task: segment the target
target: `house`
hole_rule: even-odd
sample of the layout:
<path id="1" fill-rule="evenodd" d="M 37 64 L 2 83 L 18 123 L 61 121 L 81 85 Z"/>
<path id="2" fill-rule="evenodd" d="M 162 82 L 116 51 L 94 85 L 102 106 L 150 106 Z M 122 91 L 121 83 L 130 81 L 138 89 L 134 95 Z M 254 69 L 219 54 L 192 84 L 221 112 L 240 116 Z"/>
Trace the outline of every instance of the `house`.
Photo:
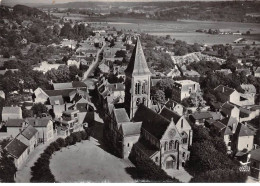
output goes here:
<path id="1" fill-rule="evenodd" d="M 234 89 L 233 89 L 226 86 L 220 85 L 218 86 L 213 90 L 217 93 L 221 95 L 221 100 L 223 100 L 223 102 L 229 101 L 230 102 L 236 104 L 240 102 L 240 96 L 239 92 L 238 92 Z"/>
<path id="2" fill-rule="evenodd" d="M 47 142 L 53 139 L 54 137 L 54 131 L 53 122 L 50 118 L 46 117 L 41 117 L 43 118 L 26 118 L 25 121 L 27 124 L 32 126 L 39 132 L 38 137 L 38 142 L 43 143 Z"/>
<path id="3" fill-rule="evenodd" d="M 230 74 L 233 72 L 229 69 L 222 69 L 214 71 L 217 73 L 221 73 L 225 75 L 226 77 L 229 73 Z"/>
<path id="4" fill-rule="evenodd" d="M 109 73 L 110 71 L 109 65 L 108 67 L 105 63 L 102 63 L 98 66 L 102 73 Z"/>
<path id="5" fill-rule="evenodd" d="M 260 77 L 260 67 L 257 67 L 254 72 L 254 76 L 256 77 Z"/>
<path id="6" fill-rule="evenodd" d="M 0 97 L 4 99 L 5 99 L 5 95 L 4 91 L 0 90 Z"/>
<path id="7" fill-rule="evenodd" d="M 197 125 L 202 125 L 204 126 L 205 121 L 208 120 L 213 119 L 213 116 L 208 112 L 196 112 L 194 113 L 189 116 L 190 121 Z"/>
<path id="8" fill-rule="evenodd" d="M 246 152 L 253 150 L 254 144 L 254 137 L 255 133 L 247 126 L 247 124 L 238 123 L 236 130 L 233 136 L 233 151 L 236 152 L 244 151 L 246 148 Z"/>
<path id="9" fill-rule="evenodd" d="M 176 112 L 177 114 L 182 115 L 184 114 L 184 106 L 173 100 L 169 100 L 164 104 L 165 106 L 166 107 L 172 111 Z"/>
<path id="10" fill-rule="evenodd" d="M 5 125 L 6 127 L 7 132 L 7 136 L 12 137 L 10 138 L 15 138 L 25 127 L 25 123 L 23 119 L 8 119 Z"/>
<path id="11" fill-rule="evenodd" d="M 171 77 L 172 78 L 181 76 L 181 72 L 176 68 L 172 69 L 170 69 L 165 72 L 165 73 L 167 77 Z"/>
<path id="12" fill-rule="evenodd" d="M 251 151 L 250 156 L 250 175 L 254 178 L 258 180 L 260 180 L 260 148 L 256 149 L 255 149 Z"/>
<path id="13" fill-rule="evenodd" d="M 39 133 L 33 126 L 29 125 L 26 128 L 20 132 L 16 138 L 23 143 L 28 146 L 28 153 L 32 152 L 36 147 L 38 145 Z"/>
<path id="14" fill-rule="evenodd" d="M 46 61 L 42 61 L 40 65 L 33 68 L 33 70 L 43 72 L 44 74 L 48 71 L 52 69 L 56 69 L 56 70 L 63 64 L 51 64 Z"/>
<path id="15" fill-rule="evenodd" d="M 74 59 L 70 59 L 67 61 L 67 65 L 70 66 L 74 66 L 75 65 L 79 70 L 80 64 L 80 62 Z"/>
<path id="16" fill-rule="evenodd" d="M 15 137 L 11 142 L 7 144 L 5 148 L 4 148 L 10 156 L 14 158 L 14 163 L 18 170 L 20 169 L 26 160 L 28 156 L 29 152 L 28 151 L 28 146 L 23 143 L 17 139 Z"/>
<path id="17" fill-rule="evenodd" d="M 2 121 L 7 121 L 9 119 L 22 119 L 22 111 L 21 107 L 3 107 L 2 112 Z"/>
<path id="18" fill-rule="evenodd" d="M 79 89 L 86 90 L 87 88 L 86 84 L 82 82 L 78 81 L 71 81 L 73 82 L 59 83 L 54 83 L 52 84 L 54 89 L 54 90 L 58 90 L 73 89 Z"/>
<path id="19" fill-rule="evenodd" d="M 225 117 L 233 117 L 237 119 L 239 122 L 240 115 L 240 111 L 238 107 L 230 103 L 227 102 L 223 104 L 220 110 L 220 111 L 223 115 Z"/>
<path id="20" fill-rule="evenodd" d="M 185 98 L 189 98 L 192 93 L 198 93 L 200 91 L 200 87 L 199 83 L 195 82 L 196 81 L 186 80 L 181 80 L 179 81 L 175 81 L 173 87 L 172 92 L 173 90 L 173 97 L 176 101 L 180 102 L 181 101 Z"/>
<path id="21" fill-rule="evenodd" d="M 200 74 L 197 72 L 193 70 L 187 70 L 183 72 L 183 75 L 187 77 L 200 77 Z"/>

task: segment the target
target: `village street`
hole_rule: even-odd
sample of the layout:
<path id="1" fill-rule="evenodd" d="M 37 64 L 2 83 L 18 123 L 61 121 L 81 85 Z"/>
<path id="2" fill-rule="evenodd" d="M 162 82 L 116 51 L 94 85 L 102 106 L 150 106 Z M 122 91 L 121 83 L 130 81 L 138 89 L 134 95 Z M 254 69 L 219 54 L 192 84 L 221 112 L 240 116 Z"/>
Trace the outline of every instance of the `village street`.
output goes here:
<path id="1" fill-rule="evenodd" d="M 15 182 L 18 183 L 29 183 L 31 178 L 31 168 L 40 156 L 41 154 L 50 143 L 57 139 L 57 137 L 53 137 L 55 138 L 51 140 L 46 143 L 42 144 L 41 144 L 35 148 L 33 152 L 28 156 L 28 158 L 24 164 L 21 168 L 21 169 L 16 172 Z"/>

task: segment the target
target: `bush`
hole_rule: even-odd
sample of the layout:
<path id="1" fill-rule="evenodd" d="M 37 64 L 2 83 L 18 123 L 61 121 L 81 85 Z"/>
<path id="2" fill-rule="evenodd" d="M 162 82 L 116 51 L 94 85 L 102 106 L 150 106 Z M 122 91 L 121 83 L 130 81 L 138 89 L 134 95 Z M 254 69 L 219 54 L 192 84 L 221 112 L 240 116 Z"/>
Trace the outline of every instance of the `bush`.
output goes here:
<path id="1" fill-rule="evenodd" d="M 72 145 L 73 143 L 73 137 L 71 136 L 67 136 L 65 139 L 66 146 Z"/>
<path id="2" fill-rule="evenodd" d="M 75 132 L 70 135 L 73 137 L 73 142 L 74 144 L 81 141 L 82 140 L 81 137 L 81 133 L 79 132 Z"/>
<path id="3" fill-rule="evenodd" d="M 203 173 L 196 177 L 192 178 L 191 182 L 202 182 L 219 183 L 223 182 L 226 183 L 243 183 L 246 181 L 248 174 L 245 172 L 240 172 L 237 167 L 233 169 L 218 169 L 206 172 Z"/>
<path id="4" fill-rule="evenodd" d="M 50 146 L 54 146 L 53 147 L 55 150 L 56 151 L 60 150 L 60 148 L 59 144 L 55 141 L 51 143 Z"/>
<path id="5" fill-rule="evenodd" d="M 88 139 L 88 135 L 86 131 L 82 131 L 80 132 L 81 136 L 82 141 L 83 140 L 87 140 Z"/>
<path id="6" fill-rule="evenodd" d="M 50 155 L 51 156 L 55 151 L 55 147 L 53 145 L 49 145 L 44 151 L 44 153 L 46 153 Z"/>
<path id="7" fill-rule="evenodd" d="M 65 147 L 65 140 L 62 138 L 58 138 L 56 141 L 56 143 L 58 143 L 60 147 L 60 148 Z"/>

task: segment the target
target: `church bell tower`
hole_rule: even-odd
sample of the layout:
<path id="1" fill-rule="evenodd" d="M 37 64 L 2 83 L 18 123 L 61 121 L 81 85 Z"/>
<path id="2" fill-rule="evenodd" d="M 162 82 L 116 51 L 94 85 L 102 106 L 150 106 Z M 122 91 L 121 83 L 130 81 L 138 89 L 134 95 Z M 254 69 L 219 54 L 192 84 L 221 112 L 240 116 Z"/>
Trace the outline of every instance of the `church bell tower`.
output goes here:
<path id="1" fill-rule="evenodd" d="M 149 108 L 151 103 L 150 102 L 150 81 L 151 73 L 148 67 L 143 51 L 139 37 L 138 36 L 137 41 L 128 65 L 126 70 L 125 71 L 126 76 L 125 87 L 125 108 L 128 114 L 130 119 L 132 119 L 139 105 L 142 104 Z"/>

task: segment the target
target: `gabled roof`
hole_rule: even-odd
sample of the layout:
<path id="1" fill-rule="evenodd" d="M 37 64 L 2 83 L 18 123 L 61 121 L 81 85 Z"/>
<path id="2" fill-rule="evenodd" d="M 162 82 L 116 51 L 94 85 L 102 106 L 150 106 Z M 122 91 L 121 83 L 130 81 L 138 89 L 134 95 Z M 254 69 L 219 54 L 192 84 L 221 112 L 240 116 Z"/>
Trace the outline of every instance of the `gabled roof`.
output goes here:
<path id="1" fill-rule="evenodd" d="M 241 84 L 240 86 L 245 92 L 246 93 L 256 93 L 256 89 L 254 85 L 252 84 Z"/>
<path id="2" fill-rule="evenodd" d="M 21 114 L 22 112 L 21 108 L 19 107 L 3 107 L 2 112 L 2 114 Z"/>
<path id="3" fill-rule="evenodd" d="M 238 124 L 236 131 L 237 132 L 239 136 L 254 136 L 255 135 L 254 131 L 253 131 L 246 126 L 245 124 L 239 123 Z"/>
<path id="4" fill-rule="evenodd" d="M 120 108 L 118 109 L 114 109 L 114 112 L 115 118 L 117 122 L 117 123 L 130 122 L 130 120 L 127 114 L 125 109 L 124 108 Z"/>
<path id="5" fill-rule="evenodd" d="M 221 130 L 227 127 L 227 126 L 222 123 L 219 121 L 215 121 L 211 124 L 220 131 Z"/>
<path id="6" fill-rule="evenodd" d="M 50 105 L 63 105 L 64 103 L 63 97 L 60 95 L 56 96 L 51 96 L 49 97 Z"/>
<path id="7" fill-rule="evenodd" d="M 46 127 L 48 124 L 50 120 L 50 118 L 26 118 L 25 120 L 30 124 L 28 125 L 32 125 L 34 127 Z"/>
<path id="8" fill-rule="evenodd" d="M 155 137 L 160 140 L 170 124 L 170 121 L 158 114 L 152 110 L 143 105 L 140 105 L 136 112 L 134 116 L 133 121 L 138 122 L 142 122 L 142 128 L 149 132 L 151 134 Z"/>
<path id="9" fill-rule="evenodd" d="M 69 82 L 67 83 L 53 83 L 53 86 L 54 90 L 58 90 L 69 89 L 73 88 L 72 83 L 73 82 Z"/>
<path id="10" fill-rule="evenodd" d="M 160 115 L 169 120 L 170 121 L 171 121 L 172 117 L 175 124 L 179 121 L 179 120 L 181 117 L 180 115 L 176 113 L 165 107 L 164 107 L 160 113 Z"/>
<path id="11" fill-rule="evenodd" d="M 129 122 L 125 123 L 122 123 L 121 127 L 122 129 L 123 135 L 125 136 L 138 135 L 142 132 L 141 131 L 142 122 Z"/>
<path id="12" fill-rule="evenodd" d="M 38 132 L 33 126 L 29 125 L 27 125 L 29 126 L 20 133 L 25 137 L 25 138 L 29 140 Z"/>
<path id="13" fill-rule="evenodd" d="M 208 112 L 195 112 L 195 113 L 191 115 L 195 120 L 206 119 L 213 118 L 213 116 Z"/>
<path id="14" fill-rule="evenodd" d="M 138 36 L 137 42 L 134 49 L 128 65 L 126 71 L 125 69 L 125 73 L 132 76 L 145 75 L 151 75 L 151 73 L 148 67 L 144 54 L 139 37 Z"/>
<path id="15" fill-rule="evenodd" d="M 49 96 L 57 96 L 61 95 L 63 97 L 69 97 L 69 93 L 73 91 L 73 89 L 64 89 L 62 90 L 44 90 L 45 93 Z"/>
<path id="16" fill-rule="evenodd" d="M 25 121 L 22 119 L 9 119 L 6 123 L 6 127 L 21 127 L 23 122 Z"/>
<path id="17" fill-rule="evenodd" d="M 251 151 L 251 158 L 250 156 L 251 159 L 260 161 L 260 148 L 256 149 Z"/>
<path id="18" fill-rule="evenodd" d="M 231 88 L 221 85 L 219 85 L 219 86 L 214 89 L 214 90 L 223 94 L 227 96 L 230 96 L 235 90 Z"/>
<path id="19" fill-rule="evenodd" d="M 5 148 L 9 154 L 10 154 L 16 158 L 17 159 L 21 156 L 28 147 L 28 146 L 23 143 L 17 139 L 15 137 Z"/>

